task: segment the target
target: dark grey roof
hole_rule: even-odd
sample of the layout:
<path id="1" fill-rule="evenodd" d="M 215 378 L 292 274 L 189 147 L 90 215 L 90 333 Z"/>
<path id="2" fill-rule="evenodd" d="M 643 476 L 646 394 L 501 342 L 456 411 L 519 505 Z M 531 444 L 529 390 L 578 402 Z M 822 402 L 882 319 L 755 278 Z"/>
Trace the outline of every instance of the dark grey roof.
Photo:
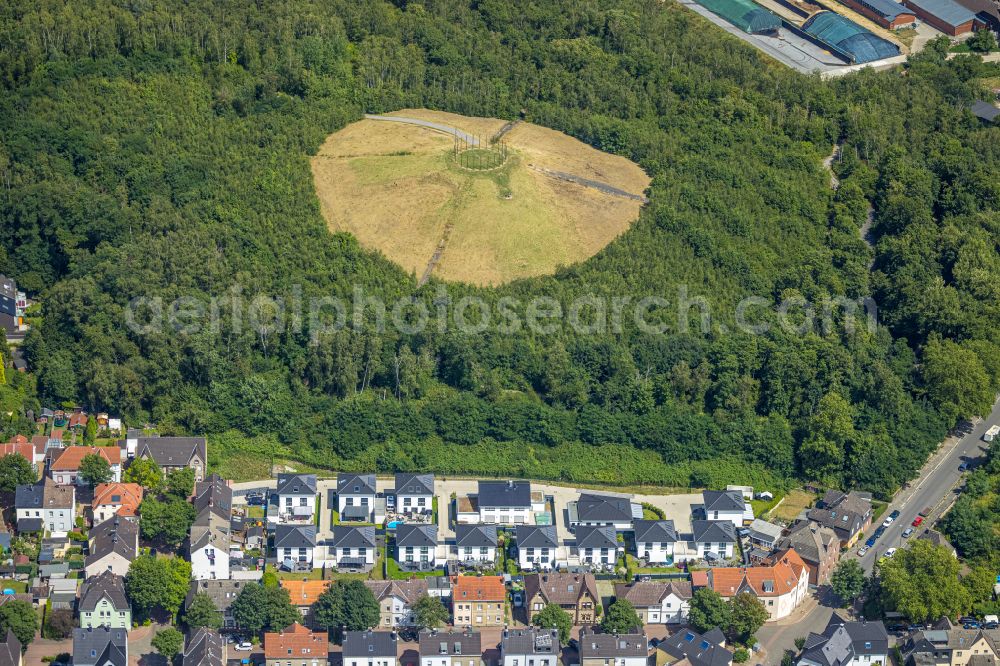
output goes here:
<path id="1" fill-rule="evenodd" d="M 19 509 L 42 508 L 44 488 L 41 483 L 31 485 L 17 485 L 15 493 L 15 508 Z"/>
<path id="2" fill-rule="evenodd" d="M 127 633 L 125 629 L 110 629 L 103 627 L 88 629 L 77 628 L 73 630 L 73 666 L 127 666 Z"/>
<path id="3" fill-rule="evenodd" d="M 501 638 L 501 655 L 532 655 L 559 654 L 560 646 L 558 630 L 552 629 L 541 629 L 530 628 L 526 629 L 513 629 L 504 631 Z"/>
<path id="4" fill-rule="evenodd" d="M 576 543 L 579 548 L 610 548 L 615 549 L 618 547 L 617 534 L 613 526 L 583 526 L 575 528 Z"/>
<path id="5" fill-rule="evenodd" d="M 22 518 L 17 521 L 17 531 L 20 533 L 29 533 L 42 531 L 43 525 L 43 520 L 40 518 Z"/>
<path id="6" fill-rule="evenodd" d="M 496 525 L 480 525 L 456 524 L 455 528 L 456 536 L 456 545 L 460 547 L 496 547 L 498 543 L 497 529 Z"/>
<path id="7" fill-rule="evenodd" d="M 374 474 L 361 474 L 339 473 L 337 480 L 337 493 L 351 495 L 374 495 L 376 492 L 376 479 Z"/>
<path id="8" fill-rule="evenodd" d="M 189 589 L 184 604 L 185 610 L 189 607 L 198 593 L 203 593 L 209 596 L 219 611 L 226 612 L 245 586 L 258 584 L 252 581 L 232 580 L 192 580 L 189 585 Z"/>
<path id="9" fill-rule="evenodd" d="M 975 19 L 975 13 L 963 6 L 951 0 L 908 0 L 909 4 L 934 16 L 950 26 L 956 27 Z"/>
<path id="10" fill-rule="evenodd" d="M 718 629 L 713 629 L 703 635 L 689 629 L 683 629 L 665 639 L 659 644 L 657 649 L 662 650 L 676 660 L 682 659 L 686 657 L 692 666 L 729 666 L 732 662 L 733 653 L 719 645 L 724 641 L 724 637 Z"/>
<path id="11" fill-rule="evenodd" d="M 434 493 L 434 474 L 429 474 L 397 473 L 395 476 L 395 493 L 398 495 L 409 495 L 418 496 L 423 495 L 432 496 Z"/>
<path id="12" fill-rule="evenodd" d="M 195 484 L 193 504 L 196 510 L 196 514 L 201 518 L 206 510 L 210 511 L 227 521 L 231 519 L 233 493 L 226 481 L 219 476 L 213 474 L 204 480 Z"/>
<path id="13" fill-rule="evenodd" d="M 582 522 L 623 522 L 632 520 L 632 503 L 629 498 L 616 496 L 588 493 L 582 493 L 577 502 L 577 519 Z"/>
<path id="14" fill-rule="evenodd" d="M 316 528 L 312 525 L 301 526 L 295 525 L 284 525 L 280 524 L 275 527 L 274 534 L 274 548 L 293 548 L 314 547 L 316 544 Z"/>
<path id="15" fill-rule="evenodd" d="M 518 525 L 515 532 L 518 548 L 531 547 L 556 547 L 558 544 L 557 532 L 555 526 L 540 526 Z"/>
<path id="16" fill-rule="evenodd" d="M 345 660 L 352 657 L 365 659 L 375 657 L 397 657 L 397 634 L 393 631 L 367 631 L 349 631 L 345 632 L 343 643 L 343 655 Z"/>
<path id="17" fill-rule="evenodd" d="M 85 561 L 88 566 L 114 551 L 129 561 L 134 560 L 137 555 L 139 527 L 138 522 L 116 516 L 99 524 L 90 531 L 90 552 Z"/>
<path id="18" fill-rule="evenodd" d="M 182 666 L 225 666 L 225 650 L 221 636 L 215 631 L 203 627 L 196 630 L 189 635 L 182 660 Z"/>
<path id="19" fill-rule="evenodd" d="M 462 631 L 436 631 L 425 629 L 419 633 L 419 652 L 422 657 L 431 657 L 435 655 L 470 655 L 478 657 L 482 655 L 482 643 L 481 634 L 470 630 Z"/>
<path id="20" fill-rule="evenodd" d="M 579 643 L 579 655 L 581 660 L 588 659 L 605 659 L 615 660 L 627 658 L 647 657 L 649 652 L 647 639 L 645 633 L 616 634 L 596 633 L 581 627 Z"/>
<path id="21" fill-rule="evenodd" d="M 531 506 L 531 490 L 529 481 L 478 481 L 478 503 L 480 508 L 487 507 L 506 507 L 527 508 Z"/>
<path id="22" fill-rule="evenodd" d="M 846 621 L 834 614 L 822 634 L 811 633 L 808 637 L 802 657 L 816 663 L 828 666 L 835 666 L 855 660 L 859 661 L 863 655 L 886 655 L 889 649 L 887 632 L 882 621 L 864 622 L 856 622 Z"/>
<path id="23" fill-rule="evenodd" d="M 110 571 L 106 571 L 86 579 L 81 589 L 79 605 L 79 611 L 94 611 L 101 600 L 106 598 L 116 610 L 124 610 L 130 608 L 125 592 L 124 579 Z"/>
<path id="24" fill-rule="evenodd" d="M 5 635 L 0 643 L 0 666 L 16 666 L 21 663 L 21 643 L 10 629 L 8 628 Z"/>
<path id="25" fill-rule="evenodd" d="M 672 520 L 638 520 L 634 522 L 635 543 L 650 542 L 674 542 L 679 539 Z"/>
<path id="26" fill-rule="evenodd" d="M 735 543 L 737 541 L 735 525 L 729 521 L 721 521 L 693 520 L 692 525 L 693 541 L 698 542 L 731 542 Z"/>
<path id="27" fill-rule="evenodd" d="M 745 504 L 741 491 L 737 490 L 725 491 L 709 491 L 707 490 L 702 492 L 704 508 L 706 512 L 714 511 L 727 512 L 744 512 Z"/>
<path id="28" fill-rule="evenodd" d="M 315 474 L 302 474 L 284 473 L 278 475 L 277 480 L 276 494 L 280 495 L 297 496 L 311 496 L 317 494 L 317 479 Z"/>
<path id="29" fill-rule="evenodd" d="M 333 528 L 333 546 L 339 548 L 374 548 L 376 544 L 375 537 L 375 528 L 370 526 L 366 527 L 355 527 L 338 525 Z"/>
<path id="30" fill-rule="evenodd" d="M 973 114 L 982 119 L 988 121 L 994 121 L 1000 114 L 1000 110 L 994 105 L 980 100 L 976 100 L 971 107 Z"/>
<path id="31" fill-rule="evenodd" d="M 437 525 L 407 524 L 397 525 L 395 538 L 397 546 L 402 547 L 435 547 L 437 542 Z"/>
<path id="32" fill-rule="evenodd" d="M 207 460 L 207 443 L 205 437 L 139 437 L 137 440 L 136 457 L 148 457 L 152 459 L 161 467 L 178 467 L 187 466 L 192 458 L 197 455 L 203 463 Z"/>
<path id="33" fill-rule="evenodd" d="M 345 520 L 349 520 L 364 521 L 368 520 L 371 514 L 372 508 L 367 505 L 351 505 L 345 506 L 341 514 L 341 518 Z"/>

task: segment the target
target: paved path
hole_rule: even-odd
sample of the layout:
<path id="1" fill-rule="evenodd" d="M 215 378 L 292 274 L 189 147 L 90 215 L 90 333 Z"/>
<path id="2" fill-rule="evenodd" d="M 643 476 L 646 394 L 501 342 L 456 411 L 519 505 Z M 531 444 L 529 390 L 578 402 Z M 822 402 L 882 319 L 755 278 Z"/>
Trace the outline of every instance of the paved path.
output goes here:
<path id="1" fill-rule="evenodd" d="M 546 168 L 528 164 L 529 168 L 554 178 L 577 184 L 614 196 L 640 201 L 647 204 L 648 200 L 645 196 L 632 193 L 599 181 L 588 179 L 564 172 L 552 170 Z"/>
<path id="2" fill-rule="evenodd" d="M 54 657 L 60 654 L 72 654 L 73 641 L 70 639 L 60 641 L 44 639 L 36 637 L 29 645 L 24 655 L 24 662 L 25 666 L 29 665 L 42 664 L 45 657 Z"/>
<path id="3" fill-rule="evenodd" d="M 440 123 L 408 117 L 399 116 L 377 115 L 366 114 L 364 118 L 372 120 L 396 122 L 410 124 L 440 131 L 463 140 L 473 146 L 479 146 L 479 139 L 457 128 Z"/>

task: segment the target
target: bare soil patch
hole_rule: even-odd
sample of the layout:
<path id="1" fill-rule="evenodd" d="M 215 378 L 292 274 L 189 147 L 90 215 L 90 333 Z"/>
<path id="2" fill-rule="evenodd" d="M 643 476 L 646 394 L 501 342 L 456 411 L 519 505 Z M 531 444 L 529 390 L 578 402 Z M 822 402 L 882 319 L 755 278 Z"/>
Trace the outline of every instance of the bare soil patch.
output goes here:
<path id="1" fill-rule="evenodd" d="M 441 131 L 402 123 L 364 119 L 329 136 L 311 164 L 322 211 L 332 231 L 352 233 L 364 246 L 378 251 L 418 277 L 424 272 L 448 225 L 452 226 L 444 252 L 433 271 L 433 277 L 490 286 L 520 278 L 548 274 L 561 265 L 569 265 L 592 256 L 626 230 L 639 215 L 641 203 L 547 176 L 527 166 L 531 164 L 599 181 L 641 195 L 651 180 L 637 165 L 622 157 L 606 154 L 559 132 L 521 122 L 505 138 L 511 155 L 501 169 L 477 173 L 458 167 L 452 154 L 453 138 Z M 471 117 L 425 110 L 402 110 L 391 115 L 439 122 L 488 139 L 505 125 L 505 120 Z"/>

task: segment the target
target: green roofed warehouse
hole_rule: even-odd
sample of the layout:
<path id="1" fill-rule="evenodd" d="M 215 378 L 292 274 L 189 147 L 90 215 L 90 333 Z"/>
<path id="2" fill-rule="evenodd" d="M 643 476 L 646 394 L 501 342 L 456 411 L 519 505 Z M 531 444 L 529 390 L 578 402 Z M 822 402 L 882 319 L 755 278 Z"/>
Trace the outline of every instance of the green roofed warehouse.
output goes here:
<path id="1" fill-rule="evenodd" d="M 895 45 L 842 16 L 830 11 L 822 11 L 813 15 L 803 26 L 804 31 L 855 63 L 860 64 L 900 55 L 899 47 Z"/>
<path id="2" fill-rule="evenodd" d="M 745 32 L 755 34 L 776 32 L 781 25 L 779 17 L 751 0 L 697 0 L 700 4 Z"/>

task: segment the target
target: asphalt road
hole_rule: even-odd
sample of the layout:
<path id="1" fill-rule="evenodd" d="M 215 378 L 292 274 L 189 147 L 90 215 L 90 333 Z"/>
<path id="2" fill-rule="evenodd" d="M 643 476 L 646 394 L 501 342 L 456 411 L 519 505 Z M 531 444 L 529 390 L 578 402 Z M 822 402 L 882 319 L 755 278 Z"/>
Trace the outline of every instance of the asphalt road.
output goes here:
<path id="1" fill-rule="evenodd" d="M 931 507 L 932 511 L 924 522 L 931 524 L 939 518 L 955 497 L 954 490 L 959 484 L 962 474 L 958 468 L 963 461 L 975 466 L 977 459 L 984 455 L 989 444 L 982 440 L 982 435 L 990 426 L 1000 424 L 1000 400 L 987 418 L 977 423 L 961 439 L 949 438 L 936 453 L 932 455 L 916 479 L 898 493 L 882 515 L 883 519 L 896 509 L 902 513 L 886 530 L 873 547 L 859 561 L 866 572 L 870 572 L 878 559 L 891 547 L 900 548 L 909 540 L 902 538 L 902 533 L 925 507 Z M 926 526 L 922 525 L 916 529 L 910 539 L 917 538 Z M 860 544 L 851 552 L 856 556 Z"/>

